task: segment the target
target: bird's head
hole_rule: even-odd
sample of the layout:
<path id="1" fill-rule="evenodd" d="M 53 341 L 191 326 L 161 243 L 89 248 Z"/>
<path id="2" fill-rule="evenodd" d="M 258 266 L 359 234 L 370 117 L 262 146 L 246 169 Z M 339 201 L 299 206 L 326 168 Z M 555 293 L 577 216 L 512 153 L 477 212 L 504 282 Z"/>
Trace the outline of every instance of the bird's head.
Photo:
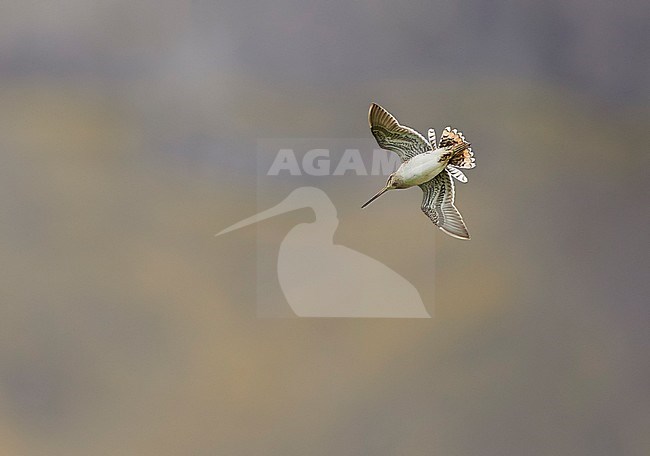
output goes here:
<path id="1" fill-rule="evenodd" d="M 404 188 L 403 183 L 399 177 L 394 173 L 389 176 L 387 181 L 386 186 L 377 193 L 361 207 L 364 208 L 376 199 L 387 191 L 393 189 Z"/>
<path id="2" fill-rule="evenodd" d="M 388 189 L 399 189 L 408 188 L 408 185 L 405 184 L 402 178 L 396 173 L 392 173 L 389 177 L 387 181 L 387 186 L 391 188 Z"/>

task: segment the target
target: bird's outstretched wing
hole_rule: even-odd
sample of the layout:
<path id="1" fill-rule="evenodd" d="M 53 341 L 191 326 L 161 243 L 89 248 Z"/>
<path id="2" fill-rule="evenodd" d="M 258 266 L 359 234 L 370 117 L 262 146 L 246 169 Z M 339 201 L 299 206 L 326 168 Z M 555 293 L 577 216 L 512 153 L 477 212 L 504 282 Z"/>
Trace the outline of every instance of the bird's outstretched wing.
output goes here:
<path id="1" fill-rule="evenodd" d="M 454 237 L 461 239 L 471 239 L 461 215 L 454 205 L 454 184 L 448 171 L 445 169 L 431 180 L 419 186 L 423 191 L 423 197 L 421 209 L 433 222 L 437 226 L 446 233 Z"/>
<path id="2" fill-rule="evenodd" d="M 410 127 L 400 125 L 396 119 L 388 111 L 373 102 L 370 107 L 368 117 L 371 130 L 378 143 L 381 148 L 397 153 L 401 160 L 404 162 L 416 155 L 433 150 L 428 141 L 419 133 Z"/>

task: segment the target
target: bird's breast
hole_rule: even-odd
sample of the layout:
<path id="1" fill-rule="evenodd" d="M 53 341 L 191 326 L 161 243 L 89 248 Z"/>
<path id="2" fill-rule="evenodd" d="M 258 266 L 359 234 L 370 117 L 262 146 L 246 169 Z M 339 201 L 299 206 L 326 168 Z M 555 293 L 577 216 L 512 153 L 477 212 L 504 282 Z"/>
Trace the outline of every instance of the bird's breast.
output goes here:
<path id="1" fill-rule="evenodd" d="M 402 164 L 396 173 L 402 182 L 409 187 L 422 184 L 432 179 L 444 169 L 446 165 L 446 161 L 440 161 L 442 149 L 432 151 L 417 155 Z"/>

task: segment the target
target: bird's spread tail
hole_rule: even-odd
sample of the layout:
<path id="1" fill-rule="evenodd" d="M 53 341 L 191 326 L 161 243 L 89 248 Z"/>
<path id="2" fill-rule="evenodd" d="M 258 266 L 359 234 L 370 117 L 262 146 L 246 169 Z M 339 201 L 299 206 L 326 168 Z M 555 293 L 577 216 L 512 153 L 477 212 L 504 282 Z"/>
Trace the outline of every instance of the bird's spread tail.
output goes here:
<path id="1" fill-rule="evenodd" d="M 443 130 L 439 147 L 449 150 L 453 153 L 452 157 L 448 163 L 458 168 L 470 169 L 475 167 L 475 158 L 469 142 L 467 142 L 462 132 L 448 126 Z"/>

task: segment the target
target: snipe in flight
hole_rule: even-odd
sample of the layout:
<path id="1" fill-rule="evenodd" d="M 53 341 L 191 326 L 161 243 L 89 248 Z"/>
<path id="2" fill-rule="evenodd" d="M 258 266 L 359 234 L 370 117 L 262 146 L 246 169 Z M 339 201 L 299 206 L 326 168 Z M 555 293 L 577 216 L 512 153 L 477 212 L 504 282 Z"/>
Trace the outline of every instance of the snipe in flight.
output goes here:
<path id="1" fill-rule="evenodd" d="M 443 232 L 460 239 L 471 239 L 462 217 L 454 204 L 454 185 L 452 176 L 464 184 L 468 180 L 460 169 L 470 169 L 475 167 L 474 155 L 462 132 L 448 126 L 444 129 L 439 144 L 434 129 L 428 129 L 428 140 L 412 128 L 400 125 L 396 118 L 378 104 L 372 103 L 369 110 L 369 122 L 371 130 L 381 148 L 397 153 L 403 162 L 397 171 L 389 176 L 386 186 L 361 207 L 364 208 L 388 190 L 408 188 L 417 185 L 423 190 L 422 210 Z"/>

